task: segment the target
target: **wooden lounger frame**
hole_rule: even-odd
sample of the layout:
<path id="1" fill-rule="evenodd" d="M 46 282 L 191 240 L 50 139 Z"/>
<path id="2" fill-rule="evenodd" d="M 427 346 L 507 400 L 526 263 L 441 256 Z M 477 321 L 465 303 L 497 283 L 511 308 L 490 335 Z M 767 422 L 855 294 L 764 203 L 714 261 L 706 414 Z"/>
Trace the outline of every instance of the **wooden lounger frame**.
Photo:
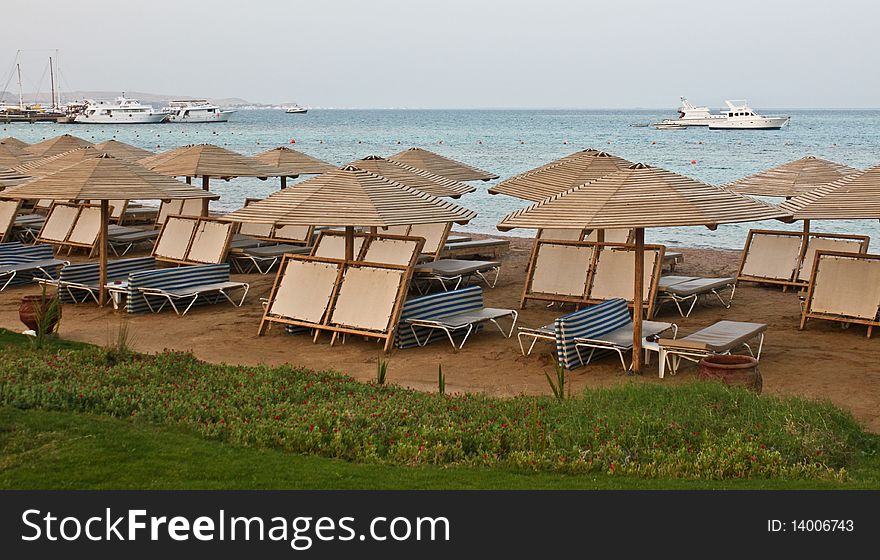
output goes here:
<path id="1" fill-rule="evenodd" d="M 233 234 L 233 223 L 211 218 L 184 216 L 178 216 L 167 216 L 160 233 L 153 247 L 152 255 L 157 261 L 161 262 L 177 264 L 218 264 L 224 262 L 228 255 L 229 247 Z M 220 225 L 226 227 L 226 232 L 225 245 L 219 256 L 219 260 L 212 259 L 209 261 L 190 257 L 195 243 L 196 232 L 207 224 L 216 225 Z M 189 238 L 186 243 L 182 258 L 174 258 L 160 255 L 156 252 L 160 249 L 160 242 L 169 227 L 169 220 L 173 219 L 182 222 L 192 222 L 193 226 Z"/>
<path id="2" fill-rule="evenodd" d="M 17 216 L 22 204 L 22 200 L 0 200 L 0 242 L 8 242 L 11 237 Z"/>
<path id="3" fill-rule="evenodd" d="M 635 245 L 631 244 L 611 243 L 602 243 L 586 241 L 560 241 L 536 239 L 533 248 L 526 274 L 526 279 L 521 298 L 521 308 L 525 308 L 529 300 L 559 303 L 570 303 L 578 305 L 593 304 L 607 300 L 596 298 L 591 295 L 593 288 L 597 265 L 601 252 L 608 250 L 624 250 L 630 252 L 635 250 Z M 569 295 L 540 293 L 532 291 L 532 284 L 536 271 L 536 262 L 540 246 L 550 246 L 591 248 L 592 252 L 584 283 L 585 289 L 582 295 Z M 661 275 L 665 246 L 661 245 L 647 244 L 644 247 L 646 254 L 653 251 L 657 253 L 657 258 L 652 269 L 649 289 L 645 291 L 645 297 L 644 301 L 647 319 L 653 318 L 658 283 Z M 628 285 L 633 283 L 633 278 L 620 279 Z M 634 304 L 627 299 L 630 308 Z"/>
<path id="4" fill-rule="evenodd" d="M 854 253 L 831 251 L 817 251 L 814 260 L 806 297 L 802 307 L 802 315 L 799 330 L 804 329 L 808 319 L 814 318 L 840 322 L 847 324 L 852 323 L 867 325 L 867 337 L 871 338 L 874 327 L 880 326 L 878 315 L 880 308 L 874 309 L 874 314 L 872 318 L 857 317 L 831 313 L 811 311 L 816 290 L 817 271 L 823 258 L 840 258 L 864 261 L 875 263 L 880 268 L 880 255 L 876 254 Z"/>
<path id="5" fill-rule="evenodd" d="M 435 251 L 428 251 L 422 254 L 431 257 L 434 261 L 439 260 L 441 254 L 444 250 L 453 225 L 452 223 L 444 223 L 445 227 L 441 234 Z M 418 224 L 399 227 L 396 229 L 394 234 L 386 234 L 389 235 L 397 235 L 415 237 L 420 237 L 412 233 L 414 227 L 423 226 L 438 226 L 439 224 Z M 380 228 L 378 235 L 386 236 Z"/>
<path id="6" fill-rule="evenodd" d="M 817 238 L 860 242 L 859 251 L 851 254 L 863 254 L 867 253 L 870 240 L 870 236 L 843 234 L 812 232 L 777 230 L 762 230 L 754 229 L 749 231 L 745 245 L 741 255 L 740 264 L 736 279 L 737 283 L 742 282 L 751 282 L 765 284 L 781 285 L 785 289 L 789 287 L 805 287 L 809 285 L 810 281 L 806 279 L 800 279 L 801 271 L 805 263 L 810 241 Z M 772 235 L 799 238 L 800 242 L 799 252 L 796 258 L 794 269 L 790 277 L 781 279 L 744 274 L 743 272 L 750 249 L 756 235 Z"/>
<path id="7" fill-rule="evenodd" d="M 353 334 L 384 340 L 384 351 L 388 352 L 393 345 L 396 331 L 409 289 L 415 265 L 418 261 L 424 242 L 423 238 L 392 235 L 370 235 L 365 241 L 361 252 L 365 251 L 372 239 L 396 239 L 415 242 L 414 250 L 409 263 L 405 265 L 398 265 L 360 261 L 352 261 L 310 256 L 286 254 L 281 260 L 258 331 L 258 335 L 263 335 L 272 323 L 308 328 L 314 332 L 313 342 L 316 342 L 322 332 L 332 333 L 331 346 L 339 335 Z M 401 272 L 401 279 L 386 328 L 382 330 L 367 329 L 333 324 L 332 319 L 347 271 L 354 268 L 397 271 Z M 270 310 L 290 260 L 298 261 L 330 264 L 338 267 L 335 283 L 327 306 L 320 322 L 311 322 L 270 315 Z M 334 235 L 340 232 L 322 232 L 322 234 Z"/>
<path id="8" fill-rule="evenodd" d="M 204 199 L 197 198 L 195 199 L 177 199 L 169 201 L 162 201 L 156 216 L 156 220 L 154 224 L 154 229 L 161 229 L 169 216 L 183 216 L 197 218 L 202 216 L 202 212 Z M 193 206 L 197 204 L 198 206 L 197 210 L 191 208 L 187 211 L 188 206 Z"/>
<path id="9" fill-rule="evenodd" d="M 67 248 L 69 254 L 75 248 L 88 249 L 90 258 L 97 252 L 97 246 L 100 235 L 100 205 L 65 202 L 57 202 L 52 204 L 46 219 L 34 242 L 51 244 L 59 249 Z M 52 239 L 44 237 L 47 225 L 51 225 L 50 221 L 57 208 L 69 208 L 75 215 L 71 225 L 67 231 L 63 239 Z M 71 238 L 76 230 L 84 212 L 97 212 L 99 216 L 99 224 L 98 229 L 95 233 L 94 239 L 89 242 L 78 241 Z"/>

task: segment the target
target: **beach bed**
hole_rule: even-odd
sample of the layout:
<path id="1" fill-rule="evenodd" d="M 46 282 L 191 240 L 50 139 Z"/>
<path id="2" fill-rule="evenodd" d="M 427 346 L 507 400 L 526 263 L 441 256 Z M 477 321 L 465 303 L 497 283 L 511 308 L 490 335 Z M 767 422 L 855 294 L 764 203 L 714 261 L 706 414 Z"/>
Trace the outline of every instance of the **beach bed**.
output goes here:
<path id="1" fill-rule="evenodd" d="M 668 302 L 673 302 L 682 317 L 689 317 L 701 296 L 714 295 L 726 309 L 730 308 L 736 290 L 736 279 L 731 277 L 723 277 L 713 278 L 686 276 L 662 276 L 658 283 L 658 306 Z M 725 301 L 722 292 L 730 290 L 727 301 Z M 686 304 L 690 302 L 689 308 L 685 311 L 681 304 Z"/>
<path id="2" fill-rule="evenodd" d="M 673 373 L 677 372 L 680 359 L 698 362 L 700 358 L 712 355 L 729 354 L 736 350 L 744 348 L 759 361 L 762 352 L 767 325 L 761 323 L 726 321 L 719 321 L 712 325 L 699 330 L 680 339 L 666 339 L 662 338 L 658 340 L 660 352 L 660 378 L 664 377 L 667 364 L 671 367 Z M 753 352 L 749 342 L 758 339 L 757 353 Z"/>

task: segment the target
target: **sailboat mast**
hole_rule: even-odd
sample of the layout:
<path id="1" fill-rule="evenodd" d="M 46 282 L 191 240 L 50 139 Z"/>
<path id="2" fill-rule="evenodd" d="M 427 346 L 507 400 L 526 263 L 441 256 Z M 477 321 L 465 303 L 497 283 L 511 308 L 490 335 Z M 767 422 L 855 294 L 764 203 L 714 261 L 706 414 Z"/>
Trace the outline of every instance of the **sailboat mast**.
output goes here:
<path id="1" fill-rule="evenodd" d="M 20 63 L 16 64 L 17 71 L 19 91 L 19 108 L 23 110 L 24 109 L 23 98 L 21 78 Z"/>
<path id="2" fill-rule="evenodd" d="M 53 60 L 51 56 L 49 58 L 49 63 L 51 91 L 51 104 L 53 110 L 57 108 L 55 93 L 55 86 L 53 64 Z"/>

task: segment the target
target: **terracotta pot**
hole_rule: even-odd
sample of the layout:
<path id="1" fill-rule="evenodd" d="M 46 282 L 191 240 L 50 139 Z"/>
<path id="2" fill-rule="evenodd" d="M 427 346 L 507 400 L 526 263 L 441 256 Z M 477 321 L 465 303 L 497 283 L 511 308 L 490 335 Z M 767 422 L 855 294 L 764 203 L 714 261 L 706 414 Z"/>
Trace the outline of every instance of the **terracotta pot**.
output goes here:
<path id="1" fill-rule="evenodd" d="M 41 306 L 43 311 L 48 309 L 54 297 L 46 297 L 44 302 L 41 295 L 22 296 L 19 311 L 19 315 L 21 322 L 31 330 L 36 331 L 38 327 L 38 318 Z M 56 330 L 58 322 L 61 317 L 61 306 L 57 306 L 57 318 L 48 326 L 46 334 L 52 334 Z"/>
<path id="2" fill-rule="evenodd" d="M 727 385 L 736 386 L 741 386 L 759 393 L 762 389 L 762 378 L 758 368 L 758 362 L 754 357 L 742 355 L 715 355 L 707 356 L 700 360 L 697 374 L 698 378 L 705 380 L 717 380 Z"/>

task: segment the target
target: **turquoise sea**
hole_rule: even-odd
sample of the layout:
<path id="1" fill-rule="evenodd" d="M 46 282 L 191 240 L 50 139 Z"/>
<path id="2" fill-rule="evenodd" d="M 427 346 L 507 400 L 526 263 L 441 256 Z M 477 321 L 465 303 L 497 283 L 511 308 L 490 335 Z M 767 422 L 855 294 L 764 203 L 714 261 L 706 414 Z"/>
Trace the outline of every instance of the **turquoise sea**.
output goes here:
<path id="1" fill-rule="evenodd" d="M 602 149 L 625 158 L 662 167 L 717 185 L 807 155 L 815 155 L 862 169 L 880 163 L 880 110 L 760 110 L 765 114 L 791 114 L 792 122 L 781 131 L 713 131 L 698 129 L 663 131 L 633 126 L 675 116 L 670 110 L 312 110 L 305 114 L 286 114 L 280 110 L 250 110 L 237 112 L 228 123 L 140 125 L 121 126 L 30 124 L 0 125 L 0 137 L 11 135 L 31 143 L 65 132 L 98 142 L 112 137 L 155 152 L 191 143 L 212 143 L 249 155 L 284 144 L 338 165 L 369 155 L 389 155 L 410 146 L 420 146 L 507 177 L 586 147 Z M 801 225 L 772 222 L 720 226 L 714 233 L 705 228 L 660 228 L 648 231 L 648 241 L 671 245 L 697 247 L 741 248 L 749 227 L 800 229 Z M 477 183 L 478 191 L 460 198 L 458 202 L 480 213 L 477 219 L 463 229 L 486 233 L 498 233 L 494 226 L 503 215 L 527 203 L 512 198 L 487 194 L 488 183 Z M 225 211 L 240 207 L 245 196 L 265 196 L 278 188 L 277 180 L 238 179 L 212 182 L 212 189 L 222 195 L 212 208 Z M 880 224 L 874 220 L 813 222 L 814 231 L 867 234 L 880 243 Z M 513 231 L 512 235 L 529 235 L 529 231 Z"/>

